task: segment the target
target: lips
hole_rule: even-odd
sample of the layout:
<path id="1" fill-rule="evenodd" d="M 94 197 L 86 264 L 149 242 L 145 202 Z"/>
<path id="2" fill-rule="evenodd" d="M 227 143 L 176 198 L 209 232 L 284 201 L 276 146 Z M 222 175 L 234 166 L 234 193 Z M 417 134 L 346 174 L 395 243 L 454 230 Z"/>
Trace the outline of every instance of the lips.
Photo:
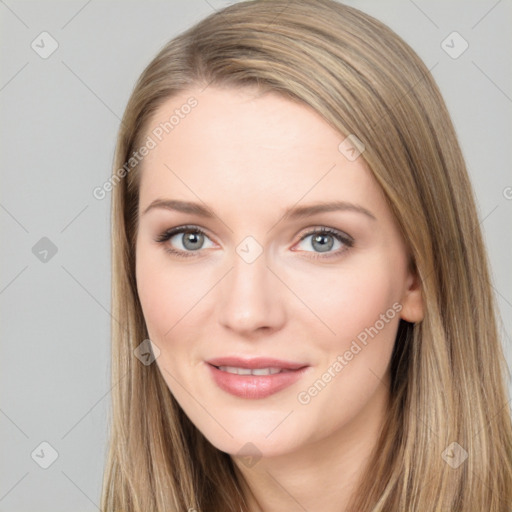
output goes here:
<path id="1" fill-rule="evenodd" d="M 270 358 L 254 358 L 225 357 L 211 359 L 206 361 L 208 369 L 215 383 L 223 390 L 235 396 L 250 399 L 258 399 L 267 397 L 280 391 L 291 385 L 301 378 L 309 366 L 305 364 Z"/>

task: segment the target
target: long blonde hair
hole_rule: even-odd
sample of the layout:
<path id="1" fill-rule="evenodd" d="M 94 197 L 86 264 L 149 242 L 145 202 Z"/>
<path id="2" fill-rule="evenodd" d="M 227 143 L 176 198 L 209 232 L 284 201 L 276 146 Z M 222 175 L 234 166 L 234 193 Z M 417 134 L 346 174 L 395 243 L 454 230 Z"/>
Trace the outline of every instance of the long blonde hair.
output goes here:
<path id="1" fill-rule="evenodd" d="M 512 429 L 505 382 L 506 365 L 497 331 L 496 308 L 473 193 L 461 151 L 447 109 L 431 74 L 411 48 L 386 26 L 360 11 L 331 0 L 257 0 L 239 2 L 213 14 L 169 42 L 143 71 L 129 100 L 119 132 L 112 185 L 112 413 L 108 459 L 106 463 L 101 510 L 130 512 L 199 511 L 211 512 L 246 511 L 240 476 L 229 455 L 214 448 L 187 418 L 171 394 L 156 364 L 144 365 L 134 357 L 134 349 L 148 337 L 135 282 L 135 241 L 138 212 L 138 165 L 125 166 L 147 135 L 148 121 L 164 100 L 195 86 L 237 87 L 256 86 L 310 106 L 343 135 L 354 134 L 365 144 L 364 157 L 385 194 L 410 250 L 411 263 L 421 280 L 425 312 L 424 320 L 414 325 L 401 321 L 392 358 L 391 400 L 384 429 L 349 510 L 356 512 L 445 512 L 509 512 L 512 506 Z M 468 456 L 458 467 L 446 461 L 454 452 Z"/>

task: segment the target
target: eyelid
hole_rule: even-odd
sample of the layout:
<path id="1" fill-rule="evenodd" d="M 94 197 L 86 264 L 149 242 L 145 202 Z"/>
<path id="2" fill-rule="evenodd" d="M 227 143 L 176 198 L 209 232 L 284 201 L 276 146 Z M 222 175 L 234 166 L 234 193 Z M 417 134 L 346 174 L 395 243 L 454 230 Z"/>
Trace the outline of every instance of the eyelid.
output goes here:
<path id="1" fill-rule="evenodd" d="M 326 226 L 322 226 L 318 227 L 311 228 L 311 227 L 305 229 L 299 241 L 301 241 L 305 238 L 319 233 L 322 234 L 329 234 L 338 237 L 343 240 L 347 242 L 353 243 L 354 239 L 346 233 L 340 230 Z"/>
<path id="2" fill-rule="evenodd" d="M 165 242 L 175 235 L 180 234 L 184 232 L 191 231 L 200 233 L 209 238 L 210 237 L 203 228 L 195 225 L 181 225 L 183 226 L 178 226 L 165 230 L 159 235 L 155 239 L 156 242 Z"/>

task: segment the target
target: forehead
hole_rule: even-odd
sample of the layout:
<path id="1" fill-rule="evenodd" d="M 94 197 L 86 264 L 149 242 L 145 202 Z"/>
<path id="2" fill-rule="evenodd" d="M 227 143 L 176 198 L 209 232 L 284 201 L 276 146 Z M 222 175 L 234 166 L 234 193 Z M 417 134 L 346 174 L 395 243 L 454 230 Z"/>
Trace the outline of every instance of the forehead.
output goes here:
<path id="1" fill-rule="evenodd" d="M 346 137 L 332 127 L 312 108 L 274 93 L 258 93 L 253 89 L 222 89 L 208 86 L 204 91 L 193 89 L 169 99 L 159 108 L 148 125 L 147 135 L 153 138 L 156 145 L 143 160 L 140 199 L 141 203 L 145 204 L 164 195 L 179 199 L 202 200 L 210 204 L 221 202 L 227 206 L 243 205 L 248 209 L 256 209 L 287 206 L 300 200 L 313 201 L 343 200 L 372 202 L 378 200 L 379 190 L 363 158 L 350 161 L 338 147 Z M 195 107 L 186 107 L 190 98 L 195 98 Z"/>

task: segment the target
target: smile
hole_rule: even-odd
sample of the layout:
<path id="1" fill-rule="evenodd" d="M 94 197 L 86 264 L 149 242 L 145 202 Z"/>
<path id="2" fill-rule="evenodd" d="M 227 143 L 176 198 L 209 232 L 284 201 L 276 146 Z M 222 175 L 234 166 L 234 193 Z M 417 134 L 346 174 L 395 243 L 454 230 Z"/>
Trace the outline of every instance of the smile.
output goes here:
<path id="1" fill-rule="evenodd" d="M 232 357 L 213 359 L 205 362 L 213 382 L 222 390 L 234 396 L 246 399 L 262 399 L 278 393 L 298 381 L 309 367 L 308 365 L 267 358 L 246 359 Z"/>
<path id="2" fill-rule="evenodd" d="M 255 369 L 245 368 L 226 366 L 219 366 L 218 369 L 225 372 L 233 374 L 242 375 L 260 375 L 258 376 L 267 375 L 271 375 L 287 371 L 291 371 L 286 369 L 274 368 L 275 367 L 269 368 L 263 368 Z"/>

